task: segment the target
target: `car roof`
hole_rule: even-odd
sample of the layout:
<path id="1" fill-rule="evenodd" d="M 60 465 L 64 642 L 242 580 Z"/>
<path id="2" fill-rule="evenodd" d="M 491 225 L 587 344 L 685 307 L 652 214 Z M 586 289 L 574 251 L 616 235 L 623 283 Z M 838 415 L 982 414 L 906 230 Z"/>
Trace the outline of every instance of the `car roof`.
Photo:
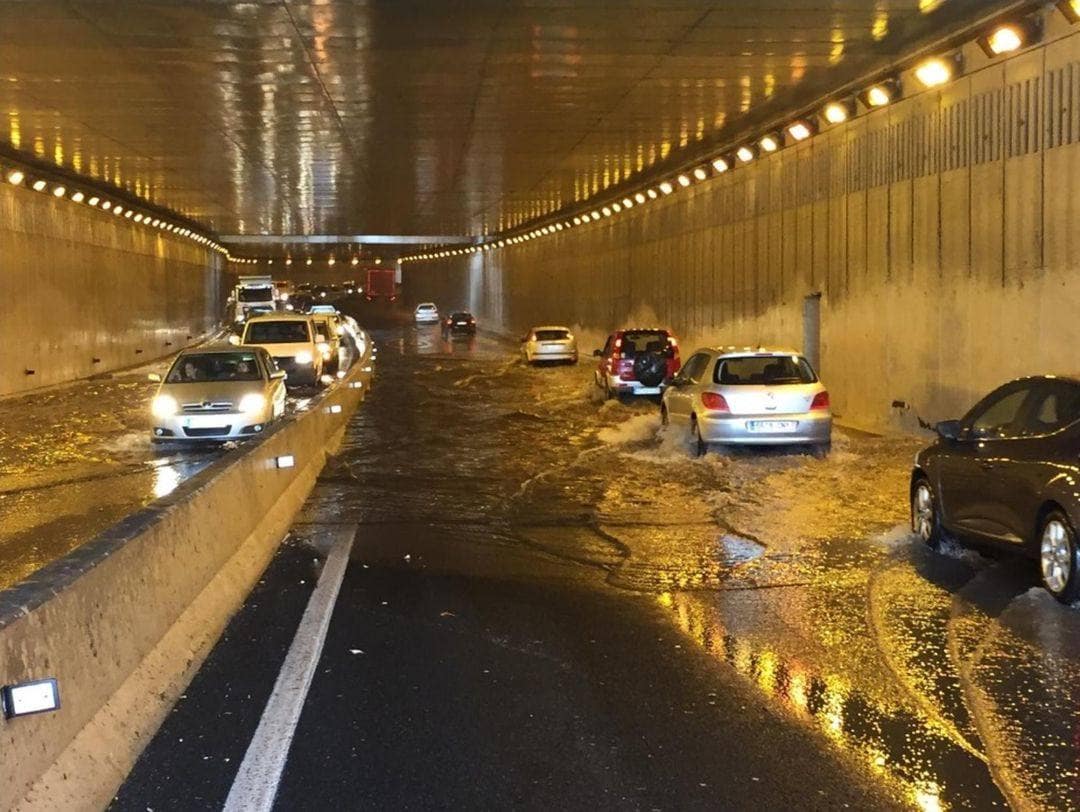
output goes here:
<path id="1" fill-rule="evenodd" d="M 766 356 L 797 356 L 802 357 L 803 353 L 790 348 L 776 347 L 763 347 L 728 345 L 703 348 L 720 356 L 729 357 Z"/>
<path id="2" fill-rule="evenodd" d="M 428 307 L 436 307 L 436 306 L 434 302 L 422 302 L 417 305 L 417 308 Z"/>
<path id="3" fill-rule="evenodd" d="M 294 322 L 307 321 L 312 317 L 306 314 L 300 314 L 276 313 L 271 314 L 256 316 L 248 320 L 246 324 L 256 323 L 280 321 Z"/>
<path id="4" fill-rule="evenodd" d="M 177 356 L 211 354 L 221 354 L 240 351 L 256 352 L 264 349 L 260 346 L 256 345 L 234 345 L 222 342 L 216 342 L 203 346 L 185 348 L 179 352 Z"/>
<path id="5" fill-rule="evenodd" d="M 550 330 L 564 330 L 570 333 L 570 328 L 564 326 L 558 325 L 544 325 L 540 326 L 536 326 L 532 328 L 533 331 Z"/>

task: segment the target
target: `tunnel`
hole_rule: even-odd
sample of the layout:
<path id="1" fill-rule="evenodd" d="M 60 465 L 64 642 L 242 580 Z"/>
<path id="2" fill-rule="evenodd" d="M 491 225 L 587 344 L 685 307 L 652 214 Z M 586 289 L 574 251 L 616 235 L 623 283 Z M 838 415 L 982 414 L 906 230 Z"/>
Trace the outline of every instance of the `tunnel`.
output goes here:
<path id="1" fill-rule="evenodd" d="M 1080 0 L 8 0 L 0 11 L 0 719 L 0 809 L 667 808 L 1080 809 L 1080 401 L 1076 194 L 1080 185 Z"/>

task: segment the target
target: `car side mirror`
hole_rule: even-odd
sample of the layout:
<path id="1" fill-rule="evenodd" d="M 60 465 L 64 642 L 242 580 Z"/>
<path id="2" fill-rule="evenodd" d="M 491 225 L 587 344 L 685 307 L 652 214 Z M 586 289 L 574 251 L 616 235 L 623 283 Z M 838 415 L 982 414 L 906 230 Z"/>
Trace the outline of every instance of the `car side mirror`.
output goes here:
<path id="1" fill-rule="evenodd" d="M 160 374 L 152 372 L 148 374 L 148 380 L 151 382 L 159 383 L 163 380 Z"/>
<path id="2" fill-rule="evenodd" d="M 231 334 L 228 340 L 231 345 L 238 346 L 241 344 L 241 337 L 236 334 Z"/>
<path id="3" fill-rule="evenodd" d="M 934 427 L 935 432 L 943 439 L 950 440 L 956 440 L 960 438 L 961 430 L 960 420 L 948 420 L 939 422 Z"/>
<path id="4" fill-rule="evenodd" d="M 601 358 L 603 357 L 603 351 L 599 349 L 595 349 L 592 354 L 594 357 Z"/>
<path id="5" fill-rule="evenodd" d="M 273 380 L 284 380 L 287 376 L 287 372 L 284 370 L 276 370 L 271 373 L 270 378 Z"/>

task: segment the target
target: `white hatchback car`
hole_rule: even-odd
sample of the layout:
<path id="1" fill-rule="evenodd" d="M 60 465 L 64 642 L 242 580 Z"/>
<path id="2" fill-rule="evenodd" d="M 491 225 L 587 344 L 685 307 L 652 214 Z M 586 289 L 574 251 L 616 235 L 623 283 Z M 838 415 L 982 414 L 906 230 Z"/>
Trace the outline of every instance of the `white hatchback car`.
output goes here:
<path id="1" fill-rule="evenodd" d="M 810 445 L 821 455 L 830 448 L 832 419 L 828 392 L 805 357 L 793 351 L 726 347 L 697 349 L 670 382 L 662 398 L 661 412 L 663 424 L 687 426 L 698 455 L 703 455 L 709 443 L 748 445 Z"/>
<path id="2" fill-rule="evenodd" d="M 534 328 L 522 338 L 522 353 L 524 361 L 529 364 L 550 361 L 577 363 L 578 359 L 578 350 L 575 337 L 569 328 L 561 326 L 540 326 Z"/>
<path id="3" fill-rule="evenodd" d="M 424 303 L 418 304 L 414 312 L 414 319 L 416 324 L 432 324 L 440 322 L 440 315 L 437 306 L 433 303 Z"/>

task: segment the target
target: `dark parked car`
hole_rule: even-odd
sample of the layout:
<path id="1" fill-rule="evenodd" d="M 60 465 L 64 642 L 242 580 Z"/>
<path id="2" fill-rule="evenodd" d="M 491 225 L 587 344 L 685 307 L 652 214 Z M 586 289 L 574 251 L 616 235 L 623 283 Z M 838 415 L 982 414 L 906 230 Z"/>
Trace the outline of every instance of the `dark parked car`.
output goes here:
<path id="1" fill-rule="evenodd" d="M 442 322 L 442 333 L 444 338 L 448 338 L 458 334 L 469 335 L 475 335 L 476 331 L 476 321 L 474 316 L 470 313 L 466 311 L 459 311 L 453 313 Z"/>
<path id="2" fill-rule="evenodd" d="M 927 544 L 936 548 L 946 535 L 971 546 L 991 545 L 1019 551 L 1038 560 L 1043 585 L 1058 600 L 1071 603 L 1080 597 L 1080 580 L 1076 531 L 1080 519 L 1080 377 L 1041 376 L 1017 380 L 996 389 L 976 404 L 964 418 L 937 424 L 938 441 L 917 455 L 910 485 L 912 528 Z"/>

